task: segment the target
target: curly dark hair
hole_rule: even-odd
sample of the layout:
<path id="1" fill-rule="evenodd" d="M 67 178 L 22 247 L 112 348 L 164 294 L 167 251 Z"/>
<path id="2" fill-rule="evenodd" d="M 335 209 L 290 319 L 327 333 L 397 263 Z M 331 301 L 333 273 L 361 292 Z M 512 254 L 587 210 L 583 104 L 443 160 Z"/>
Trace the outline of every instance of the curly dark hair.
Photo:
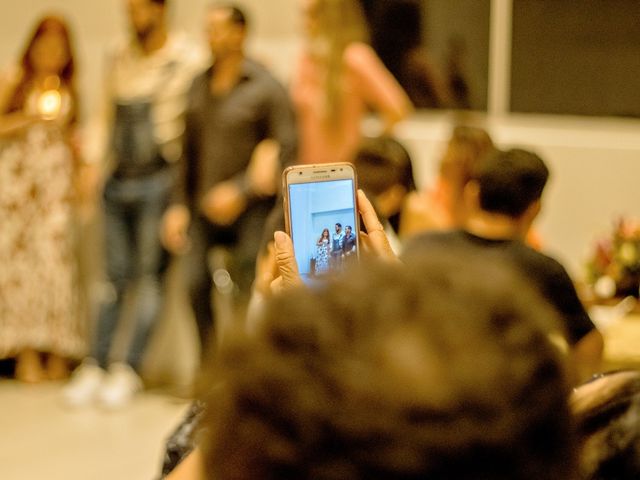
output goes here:
<path id="1" fill-rule="evenodd" d="M 268 301 L 262 324 L 253 335 L 240 332 L 228 336 L 217 357 L 209 382 L 219 387 L 209 396 L 203 447 L 208 477 L 220 480 L 277 479 L 353 480 L 358 479 L 571 479 L 575 468 L 572 425 L 567 403 L 568 387 L 563 363 L 548 336 L 555 327 L 555 313 L 507 266 L 461 255 L 439 255 L 412 259 L 411 266 L 376 264 L 329 281 L 325 286 L 291 291 Z"/>

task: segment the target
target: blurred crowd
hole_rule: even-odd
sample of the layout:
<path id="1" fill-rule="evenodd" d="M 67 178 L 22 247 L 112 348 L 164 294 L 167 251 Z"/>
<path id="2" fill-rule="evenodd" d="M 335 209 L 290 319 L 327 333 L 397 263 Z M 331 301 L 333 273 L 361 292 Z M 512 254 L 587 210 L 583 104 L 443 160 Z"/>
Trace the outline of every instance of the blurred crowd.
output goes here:
<path id="1" fill-rule="evenodd" d="M 33 28 L 16 63 L 3 70 L 0 88 L 0 359 L 15 359 L 14 378 L 29 383 L 65 379 L 64 400 L 72 408 L 97 404 L 110 409 L 124 408 L 144 386 L 141 365 L 166 303 L 168 265 L 177 260 L 197 327 L 203 377 L 193 409 L 168 443 L 163 474 L 173 478 L 332 478 L 485 478 L 489 479 L 632 478 L 638 475 L 637 372 L 613 374 L 582 384 L 601 369 L 603 342 L 563 265 L 542 252 L 544 244 L 534 226 L 550 171 L 534 151 L 502 148 L 479 126 L 456 125 L 440 158 L 437 182 L 418 190 L 409 151 L 394 136 L 394 127 L 417 108 L 468 108 L 468 88 L 453 55 L 446 75 L 436 69 L 423 45 L 418 1 L 390 0 L 373 5 L 353 0 L 299 0 L 304 42 L 286 87 L 245 51 L 252 24 L 240 7 L 215 2 L 202 13 L 208 52 L 168 26 L 166 0 L 124 0 L 131 35 L 112 44 L 106 57 L 99 105 L 86 122 L 81 119 L 73 36 L 64 17 L 47 14 Z M 358 208 L 362 220 L 358 262 L 349 262 L 349 272 L 311 289 L 300 281 L 284 226 L 280 174 L 287 165 L 353 162 L 359 177 Z M 113 347 L 126 310 L 132 326 L 126 349 L 116 356 Z M 86 262 L 102 265 L 105 286 L 93 297 Z M 98 218 L 103 236 L 99 250 L 78 232 Z M 372 115 L 380 122 L 379 136 L 364 137 L 361 121 Z M 230 325 L 222 338 L 219 301 L 230 303 Z"/>

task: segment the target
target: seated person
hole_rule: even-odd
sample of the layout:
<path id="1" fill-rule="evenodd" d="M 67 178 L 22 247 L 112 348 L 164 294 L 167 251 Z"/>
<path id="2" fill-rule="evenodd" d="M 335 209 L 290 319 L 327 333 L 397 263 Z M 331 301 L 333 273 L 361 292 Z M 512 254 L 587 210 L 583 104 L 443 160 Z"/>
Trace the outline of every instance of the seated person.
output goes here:
<path id="1" fill-rule="evenodd" d="M 464 188 L 466 216 L 462 230 L 437 233 L 427 233 L 414 238 L 406 247 L 404 259 L 410 263 L 411 256 L 429 249 L 452 250 L 470 250 L 479 255 L 505 259 L 521 271 L 559 313 L 566 332 L 566 339 L 571 348 L 576 381 L 581 381 L 599 369 L 602 355 L 603 341 L 580 301 L 572 281 L 563 267 L 555 260 L 525 245 L 524 240 L 541 207 L 541 196 L 547 181 L 549 172 L 541 158 L 528 151 L 515 149 L 507 151 L 498 151 L 478 163 L 472 173 L 471 180 Z"/>
<path id="2" fill-rule="evenodd" d="M 424 255 L 409 264 L 373 262 L 362 269 L 330 279 L 325 289 L 294 287 L 267 300 L 261 321 L 254 333 L 237 332 L 221 347 L 207 384 L 219 386 L 206 398 L 209 407 L 203 419 L 202 445 L 181 467 L 193 466 L 190 476 L 169 478 L 262 479 L 417 479 L 422 478 L 547 479 L 570 478 L 575 466 L 568 401 L 569 387 L 560 354 L 547 335 L 554 329 L 554 312 L 518 274 L 498 262 L 458 253 L 450 255 Z M 278 236 L 279 262 L 289 256 Z"/>
<path id="3" fill-rule="evenodd" d="M 640 425 L 638 421 L 640 413 L 640 371 L 628 370 L 605 374 L 576 388 L 572 394 L 570 404 L 577 422 L 580 451 L 580 478 L 587 480 L 607 480 L 640 478 Z"/>
<path id="4" fill-rule="evenodd" d="M 463 223 L 465 216 L 463 193 L 464 187 L 469 180 L 473 168 L 480 159 L 495 149 L 492 139 L 484 129 L 467 126 L 455 126 L 453 130 L 444 153 L 439 164 L 439 173 L 434 186 L 431 190 L 416 192 L 408 197 L 400 230 L 401 235 L 406 238 L 427 230 L 442 230 L 459 227 Z"/>

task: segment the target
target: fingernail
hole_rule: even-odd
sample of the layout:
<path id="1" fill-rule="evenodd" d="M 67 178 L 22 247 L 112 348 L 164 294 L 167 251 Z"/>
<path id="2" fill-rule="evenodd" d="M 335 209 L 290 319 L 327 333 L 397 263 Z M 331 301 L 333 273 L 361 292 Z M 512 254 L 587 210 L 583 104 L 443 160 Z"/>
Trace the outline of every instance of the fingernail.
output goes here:
<path id="1" fill-rule="evenodd" d="M 287 238 L 285 233 L 281 231 L 277 231 L 275 232 L 274 233 L 274 240 L 277 246 L 283 246 L 286 242 Z"/>

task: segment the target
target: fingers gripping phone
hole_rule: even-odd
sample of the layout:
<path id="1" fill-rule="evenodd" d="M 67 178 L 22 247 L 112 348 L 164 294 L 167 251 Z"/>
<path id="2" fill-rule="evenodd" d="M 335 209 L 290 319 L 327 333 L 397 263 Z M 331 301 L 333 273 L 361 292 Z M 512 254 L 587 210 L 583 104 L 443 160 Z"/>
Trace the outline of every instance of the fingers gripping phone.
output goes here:
<path id="1" fill-rule="evenodd" d="M 290 166 L 283 173 L 284 209 L 287 230 L 292 239 L 298 268 L 304 281 L 342 270 L 359 259 L 359 225 L 356 204 L 357 181 L 355 167 L 348 163 L 334 163 L 330 164 Z"/>

